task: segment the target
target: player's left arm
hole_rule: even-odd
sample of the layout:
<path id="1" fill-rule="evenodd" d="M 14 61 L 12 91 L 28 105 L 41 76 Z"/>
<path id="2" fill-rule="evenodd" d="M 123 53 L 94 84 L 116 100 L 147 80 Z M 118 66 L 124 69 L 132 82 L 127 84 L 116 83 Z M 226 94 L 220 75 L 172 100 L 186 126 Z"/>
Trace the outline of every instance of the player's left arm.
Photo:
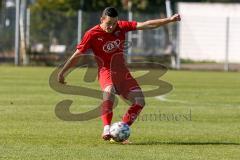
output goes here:
<path id="1" fill-rule="evenodd" d="M 180 15 L 178 14 L 174 14 L 174 15 L 168 18 L 158 19 L 150 20 L 143 22 L 137 22 L 137 26 L 136 28 L 137 30 L 152 29 L 157 28 L 163 25 L 173 22 L 180 21 L 181 19 Z"/>

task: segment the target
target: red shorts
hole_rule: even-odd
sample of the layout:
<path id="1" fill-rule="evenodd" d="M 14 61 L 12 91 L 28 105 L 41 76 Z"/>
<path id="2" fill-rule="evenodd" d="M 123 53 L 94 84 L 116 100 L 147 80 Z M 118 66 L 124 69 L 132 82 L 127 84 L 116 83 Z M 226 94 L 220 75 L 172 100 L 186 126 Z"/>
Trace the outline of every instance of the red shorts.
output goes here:
<path id="1" fill-rule="evenodd" d="M 99 72 L 99 80 L 100 86 L 103 92 L 105 88 L 110 85 L 113 85 L 115 90 L 115 93 L 122 96 L 127 99 L 129 93 L 133 90 L 137 90 L 141 89 L 138 84 L 136 80 L 134 79 L 130 73 L 131 72 L 112 72 L 108 70 L 104 70 L 106 71 Z"/>

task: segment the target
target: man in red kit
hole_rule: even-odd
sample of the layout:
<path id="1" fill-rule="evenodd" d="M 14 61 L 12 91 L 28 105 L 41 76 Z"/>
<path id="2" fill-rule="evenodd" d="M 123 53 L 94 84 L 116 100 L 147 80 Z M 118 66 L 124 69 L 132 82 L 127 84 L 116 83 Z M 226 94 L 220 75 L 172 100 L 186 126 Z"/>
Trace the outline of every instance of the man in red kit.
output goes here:
<path id="1" fill-rule="evenodd" d="M 131 105 L 127 111 L 122 118 L 122 122 L 128 124 L 130 127 L 134 121 L 137 117 L 145 105 L 144 97 L 140 87 L 135 79 L 131 75 L 128 69 L 125 64 L 123 49 L 125 42 L 125 35 L 127 32 L 136 30 L 153 29 L 172 22 L 180 21 L 181 19 L 179 14 L 176 14 L 171 17 L 162 19 L 149 20 L 144 22 L 128 21 L 122 21 L 118 20 L 118 13 L 116 9 L 112 7 L 107 7 L 102 14 L 101 20 L 101 24 L 95 26 L 87 31 L 82 39 L 75 52 L 69 59 L 65 64 L 61 70 L 58 75 L 58 82 L 65 84 L 64 75 L 69 69 L 77 64 L 81 55 L 85 53 L 88 49 L 92 50 L 95 56 L 96 61 L 98 65 L 98 78 L 101 88 L 103 92 L 103 101 L 101 105 L 102 111 L 101 116 L 103 123 L 103 129 L 102 138 L 105 140 L 111 140 L 110 127 L 113 114 L 112 110 L 114 101 L 114 95 L 117 94 L 121 95 L 122 97 L 131 102 Z"/>

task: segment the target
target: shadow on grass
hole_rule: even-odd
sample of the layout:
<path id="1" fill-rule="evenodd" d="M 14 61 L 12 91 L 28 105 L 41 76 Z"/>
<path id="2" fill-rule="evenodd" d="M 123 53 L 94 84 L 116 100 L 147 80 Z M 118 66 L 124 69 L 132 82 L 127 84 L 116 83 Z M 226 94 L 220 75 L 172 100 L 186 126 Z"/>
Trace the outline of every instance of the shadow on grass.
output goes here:
<path id="1" fill-rule="evenodd" d="M 153 141 L 149 141 L 147 142 L 138 142 L 134 143 L 134 142 L 129 145 L 240 145 L 240 143 L 226 142 L 159 142 Z"/>

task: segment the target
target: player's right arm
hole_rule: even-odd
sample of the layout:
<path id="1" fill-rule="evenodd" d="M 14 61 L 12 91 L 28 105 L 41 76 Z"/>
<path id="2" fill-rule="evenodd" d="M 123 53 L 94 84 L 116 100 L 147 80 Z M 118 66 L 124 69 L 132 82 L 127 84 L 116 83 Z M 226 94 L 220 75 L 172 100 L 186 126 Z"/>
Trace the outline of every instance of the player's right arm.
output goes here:
<path id="1" fill-rule="evenodd" d="M 67 83 L 65 81 L 64 74 L 71 68 L 77 65 L 78 62 L 80 58 L 81 53 L 80 50 L 77 49 L 74 53 L 67 61 L 64 65 L 60 72 L 59 71 L 58 78 L 58 82 L 62 83 L 63 84 Z"/>
<path id="2" fill-rule="evenodd" d="M 89 31 L 87 32 L 86 32 L 80 43 L 77 45 L 77 49 L 74 53 L 67 61 L 64 65 L 60 72 L 59 71 L 58 78 L 58 82 L 63 83 L 61 84 L 65 84 L 65 83 L 64 79 L 65 81 L 64 75 L 69 69 L 77 65 L 78 62 L 81 56 L 81 54 L 85 53 L 87 50 L 91 48 L 91 40 L 92 36 L 91 36 Z"/>

